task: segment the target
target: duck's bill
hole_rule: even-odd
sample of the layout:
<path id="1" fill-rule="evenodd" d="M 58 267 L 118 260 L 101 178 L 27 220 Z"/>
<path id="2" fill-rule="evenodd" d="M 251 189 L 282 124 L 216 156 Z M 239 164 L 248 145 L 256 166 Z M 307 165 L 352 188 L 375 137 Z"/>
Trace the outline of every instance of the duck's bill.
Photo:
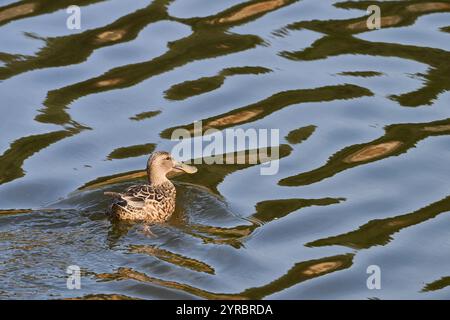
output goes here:
<path id="1" fill-rule="evenodd" d="M 177 163 L 174 167 L 174 169 L 185 172 L 185 173 L 192 174 L 197 172 L 197 168 L 193 166 L 188 165 L 183 163 Z"/>

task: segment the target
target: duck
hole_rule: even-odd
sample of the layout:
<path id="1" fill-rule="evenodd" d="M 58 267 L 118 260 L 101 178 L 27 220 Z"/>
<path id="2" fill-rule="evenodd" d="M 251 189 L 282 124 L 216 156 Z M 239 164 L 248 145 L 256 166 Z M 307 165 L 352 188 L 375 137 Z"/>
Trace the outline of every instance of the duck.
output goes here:
<path id="1" fill-rule="evenodd" d="M 151 154 L 147 162 L 146 170 L 148 182 L 147 184 L 134 185 L 126 189 L 123 193 L 111 192 L 104 192 L 105 195 L 114 197 L 108 213 L 113 220 L 143 221 L 150 223 L 164 223 L 171 217 L 175 209 L 176 195 L 176 189 L 173 183 L 167 177 L 168 172 L 184 172 L 190 174 L 197 172 L 197 168 L 175 160 L 169 152 L 163 151 L 158 151 Z"/>

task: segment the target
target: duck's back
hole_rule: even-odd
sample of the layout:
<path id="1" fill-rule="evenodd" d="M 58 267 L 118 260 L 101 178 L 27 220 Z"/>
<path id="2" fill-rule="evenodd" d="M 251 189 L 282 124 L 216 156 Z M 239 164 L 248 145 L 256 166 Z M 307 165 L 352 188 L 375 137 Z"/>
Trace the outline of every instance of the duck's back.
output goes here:
<path id="1" fill-rule="evenodd" d="M 116 219 L 123 220 L 141 220 L 158 223 L 164 222 L 170 218 L 175 208 L 176 190 L 173 184 L 169 181 L 159 185 L 137 185 L 129 187 L 124 193 L 118 194 L 111 208 L 111 216 Z"/>

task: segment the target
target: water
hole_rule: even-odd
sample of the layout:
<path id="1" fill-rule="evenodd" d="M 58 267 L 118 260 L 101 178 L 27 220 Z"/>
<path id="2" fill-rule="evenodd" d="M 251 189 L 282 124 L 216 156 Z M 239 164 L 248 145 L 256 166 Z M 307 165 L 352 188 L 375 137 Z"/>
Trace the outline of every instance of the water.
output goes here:
<path id="1" fill-rule="evenodd" d="M 433 299 L 450 297 L 450 217 L 450 165 L 450 47 L 450 1 L 376 1 L 382 12 L 382 30 L 368 30 L 365 23 L 368 2 L 320 0 L 199 1 L 157 1 L 81 0 L 82 30 L 66 29 L 67 7 L 75 1 L 28 0 L 20 2 L 2 0 L 0 10 L 0 76 L 1 116 L 0 137 L 0 299 L 123 298 L 164 299 L 170 298 L 277 299 Z M 121 190 L 142 179 L 146 159 L 153 150 L 171 150 L 176 142 L 169 139 L 176 128 L 190 128 L 197 119 L 214 128 L 279 128 L 281 145 L 279 173 L 271 176 L 260 176 L 261 164 L 199 165 L 198 174 L 173 178 L 178 190 L 177 211 L 166 225 L 152 227 L 150 235 L 142 224 L 111 223 L 105 216 L 109 201 L 102 192 Z M 67 266 L 81 266 L 81 290 L 66 289 Z M 381 268 L 381 290 L 368 290 L 366 269 L 373 264 Z"/>

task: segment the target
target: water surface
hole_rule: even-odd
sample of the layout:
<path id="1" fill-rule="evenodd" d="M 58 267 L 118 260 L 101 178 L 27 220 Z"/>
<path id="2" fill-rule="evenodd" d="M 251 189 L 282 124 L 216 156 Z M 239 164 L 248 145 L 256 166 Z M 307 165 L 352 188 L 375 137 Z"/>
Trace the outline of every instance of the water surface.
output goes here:
<path id="1" fill-rule="evenodd" d="M 213 1 L 28 0 L 0 2 L 0 112 L 0 299 L 126 298 L 149 299 L 441 299 L 450 297 L 450 219 L 449 168 L 450 150 L 450 1 L 376 1 L 296 0 Z M 280 170 L 275 176 L 260 176 L 261 164 L 200 165 L 197 175 L 173 177 L 178 191 L 177 211 L 167 224 L 152 227 L 150 235 L 142 224 L 112 223 L 104 216 L 109 204 L 103 191 L 118 191 L 146 179 L 143 171 L 148 155 L 155 150 L 171 150 L 176 143 L 169 138 L 176 128 L 190 129 L 200 119 L 206 128 L 257 128 L 280 129 Z M 67 7 L 73 3 L 82 7 L 82 30 L 66 29 Z M 66 268 L 72 264 L 82 267 L 82 289 L 66 289 Z M 381 30 L 368 30 L 366 10 L 370 4 L 381 6 Z M 378 265 L 382 273 L 382 290 L 367 289 L 367 266 Z"/>

